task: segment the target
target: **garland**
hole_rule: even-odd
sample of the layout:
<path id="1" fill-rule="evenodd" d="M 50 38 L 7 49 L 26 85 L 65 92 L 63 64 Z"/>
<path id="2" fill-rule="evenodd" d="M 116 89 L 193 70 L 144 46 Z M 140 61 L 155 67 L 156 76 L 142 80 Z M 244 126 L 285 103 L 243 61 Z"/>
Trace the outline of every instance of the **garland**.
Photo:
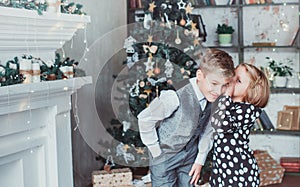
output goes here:
<path id="1" fill-rule="evenodd" d="M 50 5 L 46 2 L 42 3 L 43 2 L 37 2 L 34 0 L 0 0 L 0 6 L 17 8 L 31 10 L 36 10 L 40 16 L 41 14 L 42 16 L 42 12 L 46 11 L 49 6 Z M 61 9 L 61 13 L 71 14 L 86 15 L 86 13 L 81 10 L 83 6 L 84 5 L 73 3 L 75 2 L 67 3 L 66 0 L 61 0 L 59 4 L 58 2 L 58 7 L 59 5 Z"/>
<path id="2" fill-rule="evenodd" d="M 82 70 L 76 69 L 78 62 L 74 62 L 76 61 L 68 57 L 62 61 L 59 54 L 57 52 L 56 56 L 55 61 L 53 64 L 44 62 L 44 61 L 39 58 L 36 58 L 30 55 L 23 55 L 20 59 L 25 59 L 30 61 L 30 63 L 38 63 L 40 67 L 40 80 L 43 81 L 47 81 L 61 79 L 65 79 L 70 78 L 67 73 L 62 71 L 63 67 L 70 67 L 74 68 L 73 72 L 75 75 L 77 71 L 79 72 Z M 24 82 L 26 80 L 26 76 L 22 73 L 20 71 L 20 61 L 18 57 L 14 57 L 14 59 L 7 61 L 6 65 L 0 65 L 0 86 L 5 86 L 17 84 Z"/>

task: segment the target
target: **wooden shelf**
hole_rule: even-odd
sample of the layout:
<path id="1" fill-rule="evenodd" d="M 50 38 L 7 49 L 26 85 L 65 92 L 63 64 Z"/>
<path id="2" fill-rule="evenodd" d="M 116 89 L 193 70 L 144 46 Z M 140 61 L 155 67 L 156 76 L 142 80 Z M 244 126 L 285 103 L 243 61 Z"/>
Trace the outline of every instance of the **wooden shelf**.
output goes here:
<path id="1" fill-rule="evenodd" d="M 266 130 L 260 131 L 262 130 L 251 131 L 252 136 L 253 135 L 258 134 L 273 135 L 283 135 L 296 136 L 300 136 L 300 130 L 279 130 L 275 129 L 277 130 Z"/>
<path id="2" fill-rule="evenodd" d="M 286 45 L 278 45 L 280 46 L 276 45 L 274 46 L 270 46 L 264 45 L 266 46 L 261 45 L 263 46 L 259 46 L 245 45 L 247 46 L 243 46 L 241 47 L 245 49 L 246 48 L 256 48 L 254 49 L 259 48 L 280 48 L 285 49 L 283 48 L 289 49 L 291 48 L 298 49 L 300 48 L 298 46 Z"/>
<path id="3" fill-rule="evenodd" d="M 294 5 L 298 6 L 299 5 L 298 2 L 284 2 L 282 3 L 272 3 L 258 4 L 242 4 L 241 6 L 245 7 L 254 6 L 283 6 L 290 5 Z"/>
<path id="4" fill-rule="evenodd" d="M 271 88 L 271 92 L 274 93 L 292 93 L 299 94 L 300 92 L 300 88 Z"/>

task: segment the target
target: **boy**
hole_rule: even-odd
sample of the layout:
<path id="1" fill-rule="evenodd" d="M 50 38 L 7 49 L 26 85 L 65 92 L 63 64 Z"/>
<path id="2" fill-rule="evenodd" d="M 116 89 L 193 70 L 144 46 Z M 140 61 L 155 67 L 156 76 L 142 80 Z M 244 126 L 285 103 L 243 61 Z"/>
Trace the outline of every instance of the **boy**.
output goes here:
<path id="1" fill-rule="evenodd" d="M 188 84 L 176 91 L 170 90 L 162 92 L 160 96 L 152 101 L 149 106 L 138 115 L 138 119 L 139 129 L 142 141 L 148 147 L 150 154 L 150 167 L 152 187 L 166 187 L 177 186 L 179 187 L 192 186 L 197 183 L 200 177 L 201 168 L 204 163 L 212 141 L 210 136 L 206 136 L 212 129 L 211 125 L 206 128 L 208 124 L 210 113 L 210 103 L 216 100 L 220 94 L 224 91 L 225 87 L 234 75 L 234 65 L 231 56 L 225 52 L 217 49 L 208 49 L 206 52 L 196 73 L 196 77 L 190 79 Z"/>

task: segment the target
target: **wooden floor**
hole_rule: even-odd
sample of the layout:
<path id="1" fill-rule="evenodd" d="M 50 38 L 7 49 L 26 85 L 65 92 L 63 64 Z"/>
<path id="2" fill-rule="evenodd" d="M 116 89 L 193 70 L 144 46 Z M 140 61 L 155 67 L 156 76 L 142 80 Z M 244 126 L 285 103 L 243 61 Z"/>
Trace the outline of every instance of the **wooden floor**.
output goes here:
<path id="1" fill-rule="evenodd" d="M 279 184 L 269 185 L 266 187 L 300 187 L 300 173 L 298 174 L 285 174 L 284 178 L 283 179 L 282 183 Z"/>
<path id="2" fill-rule="evenodd" d="M 298 174 L 294 174 L 295 173 L 291 174 L 286 174 L 283 179 L 282 183 L 278 184 L 276 184 L 265 186 L 266 187 L 300 187 L 300 173 Z M 145 186 L 147 187 L 151 187 L 151 183 L 149 183 Z"/>

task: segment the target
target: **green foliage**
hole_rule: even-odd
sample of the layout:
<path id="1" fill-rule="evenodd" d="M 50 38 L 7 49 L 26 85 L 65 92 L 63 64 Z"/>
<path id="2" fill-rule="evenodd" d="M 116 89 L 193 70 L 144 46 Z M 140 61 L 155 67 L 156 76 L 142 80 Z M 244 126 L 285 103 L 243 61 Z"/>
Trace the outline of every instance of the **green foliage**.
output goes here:
<path id="1" fill-rule="evenodd" d="M 74 14 L 82 15 L 86 15 L 86 13 L 81 10 L 83 6 L 84 5 L 73 3 L 75 2 L 71 2 L 67 4 L 65 3 L 67 3 L 66 0 L 61 0 L 62 5 L 61 6 L 61 13 Z"/>
<path id="2" fill-rule="evenodd" d="M 0 2 L 0 6 L 4 6 L 9 7 L 18 8 L 32 10 L 36 10 L 40 16 L 43 13 L 41 12 L 46 11 L 48 5 L 45 3 L 38 2 L 27 0 L 9 0 L 11 1 L 6 1 Z"/>
<path id="3" fill-rule="evenodd" d="M 216 32 L 218 34 L 232 34 L 235 30 L 232 28 L 233 27 L 226 24 L 221 24 L 223 25 L 218 24 Z"/>
<path id="4" fill-rule="evenodd" d="M 36 10 L 39 15 L 42 15 L 42 12 L 46 10 L 49 5 L 45 1 L 45 3 L 38 2 L 31 0 L 5 0 L 7 1 L 0 2 L 0 6 L 10 7 L 17 8 L 32 10 Z M 83 6 L 84 5 L 74 3 L 74 2 L 67 3 L 66 0 L 61 0 L 61 13 L 74 14 L 82 15 L 86 15 L 86 13 L 81 10 Z"/>
<path id="5" fill-rule="evenodd" d="M 284 63 L 275 61 L 275 60 L 269 57 L 266 57 L 267 60 L 269 60 L 268 64 L 270 69 L 273 71 L 275 77 L 276 76 L 292 76 L 292 71 L 294 69 L 287 65 L 287 64 L 292 62 L 292 60 L 288 59 L 288 62 Z"/>
<path id="6" fill-rule="evenodd" d="M 0 65 L 0 86 L 6 86 L 15 84 L 22 83 L 25 79 L 22 74 L 19 73 L 19 61 L 17 57 L 16 56 L 13 60 L 9 60 L 6 64 L 6 66 Z"/>

